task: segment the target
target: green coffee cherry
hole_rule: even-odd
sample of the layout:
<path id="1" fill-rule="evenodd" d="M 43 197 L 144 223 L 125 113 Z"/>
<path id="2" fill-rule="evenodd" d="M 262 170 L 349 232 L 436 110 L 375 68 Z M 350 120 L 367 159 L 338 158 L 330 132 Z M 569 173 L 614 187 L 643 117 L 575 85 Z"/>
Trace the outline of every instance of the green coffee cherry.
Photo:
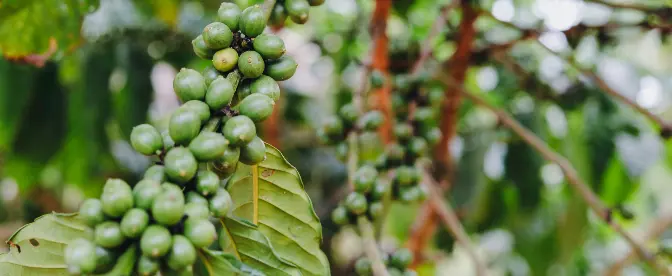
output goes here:
<path id="1" fill-rule="evenodd" d="M 248 96 L 252 94 L 251 86 L 252 80 L 253 79 L 243 79 L 240 83 L 236 90 L 236 92 L 233 100 L 231 104 L 231 106 L 235 106 L 236 105 L 242 100 Z"/>
<path id="2" fill-rule="evenodd" d="M 367 210 L 367 201 L 365 196 L 364 195 L 357 192 L 351 192 L 345 199 L 344 204 L 347 209 L 351 212 L 356 215 L 360 215 L 364 214 Z"/>
<path id="3" fill-rule="evenodd" d="M 387 191 L 387 184 L 382 179 L 378 179 L 375 184 L 372 190 L 371 191 L 371 196 L 372 200 L 377 201 L 382 200 L 385 195 Z"/>
<path id="4" fill-rule="evenodd" d="M 347 211 L 348 210 L 344 207 L 339 205 L 339 206 L 334 209 L 331 214 L 331 218 L 333 222 L 337 225 L 345 225 L 349 223 L 349 219 Z"/>
<path id="5" fill-rule="evenodd" d="M 296 71 L 298 65 L 295 60 L 291 57 L 287 55 L 283 55 L 283 56 L 275 60 L 268 61 L 265 66 L 264 74 L 272 78 L 277 81 L 283 81 L 288 79 L 292 77 Z"/>
<path id="6" fill-rule="evenodd" d="M 117 257 L 115 253 L 111 250 L 109 250 L 101 246 L 95 246 L 96 269 L 94 271 L 95 274 L 101 274 L 109 272 L 114 266 L 116 262 Z"/>
<path id="7" fill-rule="evenodd" d="M 125 240 L 125 238 L 121 231 L 119 223 L 112 221 L 107 221 L 99 224 L 95 227 L 94 240 L 96 244 L 106 248 L 114 248 L 120 246 Z"/>
<path id="8" fill-rule="evenodd" d="M 245 145 L 251 141 L 256 137 L 256 127 L 253 121 L 248 117 L 243 115 L 239 115 L 231 118 L 226 122 L 222 130 L 223 135 L 232 145 L 241 146 Z"/>
<path id="9" fill-rule="evenodd" d="M 387 157 L 388 164 L 391 165 L 397 165 L 403 162 L 404 159 L 406 154 L 405 151 L 404 147 L 397 143 L 390 143 L 386 148 L 385 153 Z"/>
<path id="10" fill-rule="evenodd" d="M 201 74 L 195 70 L 186 68 L 182 68 L 177 74 L 173 82 L 173 87 L 175 92 L 180 100 L 184 102 L 191 100 L 203 100 L 205 96 L 206 88 L 205 80 Z"/>
<path id="11" fill-rule="evenodd" d="M 171 269 L 175 270 L 179 270 L 186 267 L 191 265 L 195 262 L 196 258 L 196 251 L 193 245 L 188 239 L 181 235 L 173 235 L 173 243 L 170 251 L 167 258 L 166 262 Z"/>
<path id="12" fill-rule="evenodd" d="M 208 196 L 212 194 L 216 193 L 220 186 L 220 180 L 218 176 L 214 172 L 208 171 L 199 171 L 197 175 L 196 182 L 196 188 L 198 192 L 204 196 Z"/>
<path id="13" fill-rule="evenodd" d="M 353 125 L 357 120 L 360 114 L 356 107 L 351 103 L 350 103 L 343 105 L 339 110 L 339 115 L 343 120 L 345 124 L 349 125 Z"/>
<path id="14" fill-rule="evenodd" d="M 136 272 L 141 276 L 151 276 L 156 274 L 159 270 L 160 265 L 158 261 L 144 255 L 141 255 L 138 260 L 137 263 L 136 268 Z"/>
<path id="15" fill-rule="evenodd" d="M 349 148 L 347 142 L 343 141 L 344 142 L 340 142 L 336 145 L 335 152 L 336 157 L 340 160 L 346 160 L 349 152 Z"/>
<path id="16" fill-rule="evenodd" d="M 382 202 L 374 202 L 370 204 L 368 209 L 368 213 L 371 218 L 376 219 L 380 217 L 383 213 L 383 209 L 384 207 Z"/>
<path id="17" fill-rule="evenodd" d="M 196 218 L 207 219 L 209 216 L 210 212 L 208 208 L 208 203 L 206 199 L 201 197 L 205 202 L 206 203 L 193 202 L 189 202 L 185 205 L 185 209 L 184 213 L 191 219 L 192 218 Z"/>
<path id="18" fill-rule="evenodd" d="M 170 136 L 169 131 L 166 130 L 161 133 L 163 139 L 164 147 L 164 151 L 167 151 L 171 149 L 175 146 L 175 142 L 173 140 Z"/>
<path id="19" fill-rule="evenodd" d="M 223 227 L 220 231 L 218 239 L 218 243 L 220 247 L 223 251 L 225 251 L 231 246 L 232 242 L 231 237 L 226 227 Z"/>
<path id="20" fill-rule="evenodd" d="M 103 212 L 102 204 L 100 200 L 91 198 L 84 201 L 80 207 L 78 216 L 89 226 L 92 227 L 98 224 L 103 222 L 105 220 L 105 216 Z"/>
<path id="21" fill-rule="evenodd" d="M 172 237 L 168 229 L 162 226 L 158 225 L 149 225 L 146 229 L 142 235 L 140 241 L 140 247 L 143 255 L 152 258 L 157 258 L 165 255 L 170 249 L 172 245 Z"/>
<path id="22" fill-rule="evenodd" d="M 122 180 L 118 179 L 108 179 L 104 186 L 101 198 L 102 208 L 105 215 L 115 218 L 120 217 L 127 211 L 133 207 L 133 195 L 130 186 Z"/>
<path id="23" fill-rule="evenodd" d="M 371 72 L 370 81 L 373 88 L 380 88 L 384 85 L 385 81 L 385 77 L 383 73 L 381 71 L 377 70 L 374 70 Z"/>
<path id="24" fill-rule="evenodd" d="M 266 154 L 266 149 L 265 144 L 262 139 L 256 136 L 252 141 L 241 147 L 240 152 L 239 161 L 244 164 L 249 165 L 255 165 L 265 160 Z"/>
<path id="25" fill-rule="evenodd" d="M 413 128 L 410 124 L 404 123 L 400 123 L 395 125 L 393 131 L 396 138 L 400 141 L 408 141 L 413 135 Z"/>
<path id="26" fill-rule="evenodd" d="M 260 54 L 264 59 L 277 59 L 281 57 L 286 51 L 285 46 L 283 40 L 279 37 L 274 35 L 264 34 L 260 34 L 253 42 L 253 46 L 254 50 Z"/>
<path id="27" fill-rule="evenodd" d="M 95 245 L 91 242 L 82 238 L 78 238 L 69 243 L 66 247 L 64 253 L 64 258 L 68 268 L 68 272 L 72 275 L 77 275 L 88 274 L 92 272 L 96 269 L 96 252 Z"/>
<path id="28" fill-rule="evenodd" d="M 417 184 L 417 183 L 419 179 L 419 174 L 415 168 L 414 167 L 406 166 L 400 166 L 395 170 L 395 174 L 394 179 L 396 183 L 402 186 L 408 186 L 412 185 Z"/>
<path id="29" fill-rule="evenodd" d="M 213 167 L 219 172 L 227 175 L 233 173 L 239 160 L 240 154 L 240 148 L 232 145 L 228 145 L 223 154 L 219 159 L 212 163 Z"/>
<path id="30" fill-rule="evenodd" d="M 195 247 L 200 248 L 207 247 L 213 243 L 216 239 L 217 235 L 215 227 L 208 219 L 190 218 L 185 221 L 184 235 Z"/>
<path id="31" fill-rule="evenodd" d="M 217 193 L 209 200 L 209 208 L 211 212 L 215 217 L 220 218 L 225 218 L 233 204 L 230 194 L 225 189 L 219 189 Z"/>
<path id="32" fill-rule="evenodd" d="M 318 6 L 322 5 L 325 1 L 326 0 L 308 0 L 308 1 L 311 7 L 312 6 Z"/>
<path id="33" fill-rule="evenodd" d="M 195 158 L 199 161 L 211 161 L 215 160 L 221 156 L 224 152 L 226 148 L 229 143 L 223 135 L 219 133 L 211 132 L 207 131 L 203 131 L 197 136 L 193 139 L 189 145 L 189 149 Z"/>
<path id="34" fill-rule="evenodd" d="M 285 21 L 286 21 L 287 15 L 285 10 L 284 5 L 274 5 L 273 9 L 270 16 L 268 24 L 275 27 L 281 27 L 283 26 Z"/>
<path id="35" fill-rule="evenodd" d="M 426 140 L 429 146 L 433 146 L 437 145 L 440 141 L 443 135 L 441 130 L 437 127 L 432 127 L 423 133 L 423 136 Z"/>
<path id="36" fill-rule="evenodd" d="M 357 169 L 355 173 L 353 183 L 354 181 L 354 187 L 355 191 L 362 193 L 366 193 L 371 190 L 376 181 L 378 174 L 377 170 L 373 167 L 369 165 L 364 165 Z"/>
<path id="37" fill-rule="evenodd" d="M 429 146 L 425 139 L 421 137 L 414 137 L 409 141 L 408 148 L 408 153 L 412 156 L 417 157 L 426 156 L 429 150 Z"/>
<path id="38" fill-rule="evenodd" d="M 204 197 L 198 193 L 193 191 L 189 191 L 186 195 L 186 199 L 187 205 L 190 203 L 202 204 L 203 205 L 207 206 L 208 204 L 208 200 Z M 187 211 L 187 207 L 185 204 L 185 214 Z"/>
<path id="39" fill-rule="evenodd" d="M 170 118 L 169 125 L 169 133 L 171 138 L 176 144 L 181 145 L 187 145 L 191 140 L 197 136 L 200 130 L 201 125 L 201 121 L 199 115 L 191 110 L 185 109 L 180 108 L 173 113 Z"/>
<path id="40" fill-rule="evenodd" d="M 215 53 L 215 51 L 207 47 L 204 40 L 202 35 L 199 35 L 198 37 L 193 40 L 192 41 L 192 45 L 194 53 L 199 57 L 203 59 L 212 59 L 212 58 Z"/>
<path id="41" fill-rule="evenodd" d="M 263 74 L 265 68 L 265 64 L 263 59 L 261 55 L 255 51 L 246 51 L 239 56 L 238 63 L 238 68 L 243 75 L 247 78 L 257 78 Z"/>
<path id="42" fill-rule="evenodd" d="M 152 126 L 148 124 L 142 124 L 133 128 L 131 134 L 130 138 L 131 144 L 135 150 L 142 154 L 146 155 L 150 155 L 159 154 L 163 148 L 163 142 L 161 134 Z"/>
<path id="43" fill-rule="evenodd" d="M 406 120 L 409 114 L 409 105 L 407 100 L 402 96 L 397 93 L 393 93 L 391 97 L 391 102 L 392 108 L 394 111 L 396 118 L 401 121 L 402 120 Z"/>
<path id="44" fill-rule="evenodd" d="M 436 123 L 436 115 L 434 111 L 431 107 L 418 107 L 415 111 L 413 118 L 413 121 L 418 123 L 422 126 L 430 126 Z"/>
<path id="45" fill-rule="evenodd" d="M 417 186 L 405 187 L 400 190 L 400 195 L 399 195 L 402 202 L 407 203 L 413 203 L 417 202 L 421 199 L 423 191 L 422 191 L 420 187 L 416 185 Z"/>
<path id="46" fill-rule="evenodd" d="M 324 122 L 322 124 L 322 128 L 324 132 L 329 138 L 334 139 L 339 139 L 343 137 L 344 133 L 344 129 L 343 120 L 341 120 L 341 118 L 334 116 L 329 116 L 331 117 L 326 118 Z"/>
<path id="47" fill-rule="evenodd" d="M 214 66 L 210 65 L 204 69 L 201 73 L 207 86 L 209 87 L 214 80 L 222 76 L 219 72 Z M 206 99 L 207 97 L 207 91 L 206 93 Z"/>
<path id="48" fill-rule="evenodd" d="M 242 11 L 239 21 L 239 27 L 241 32 L 246 36 L 251 38 L 256 37 L 261 34 L 264 30 L 266 25 L 266 19 L 264 13 L 262 9 L 259 5 L 255 5 L 247 8 Z"/>
<path id="49" fill-rule="evenodd" d="M 176 224 L 182 219 L 184 212 L 185 200 L 182 191 L 165 190 L 158 195 L 153 202 L 151 210 L 152 216 L 157 222 L 163 225 L 170 226 Z"/>
<path id="50" fill-rule="evenodd" d="M 374 162 L 374 166 L 377 170 L 382 171 L 388 168 L 387 160 L 387 156 L 385 153 L 381 153 L 376 159 Z"/>
<path id="51" fill-rule="evenodd" d="M 307 0 L 286 0 L 284 4 L 286 10 L 289 16 L 292 21 L 298 24 L 304 24 L 308 19 L 308 15 L 310 6 Z"/>
<path id="52" fill-rule="evenodd" d="M 371 262 L 366 257 L 362 257 L 357 260 L 355 264 L 355 272 L 360 276 L 369 276 L 373 275 Z"/>
<path id="53" fill-rule="evenodd" d="M 137 208 L 135 208 L 128 211 L 123 217 L 120 224 L 121 232 L 127 237 L 131 238 L 135 238 L 140 236 L 147 226 L 149 222 L 149 216 L 145 210 Z"/>
<path id="54" fill-rule="evenodd" d="M 144 179 L 137 183 L 133 188 L 132 192 L 135 204 L 135 207 L 147 210 L 150 209 L 154 199 L 162 190 L 160 185 L 158 181 L 148 179 Z"/>
<path id="55" fill-rule="evenodd" d="M 167 182 L 165 182 L 160 185 L 161 188 L 161 192 L 165 192 L 168 191 L 176 193 L 182 193 L 183 191 L 182 187 L 179 186 L 173 183 Z"/>
<path id="56" fill-rule="evenodd" d="M 269 97 L 265 95 L 261 94 L 252 94 L 245 98 L 240 102 L 238 107 L 241 115 L 247 116 L 254 122 L 260 122 L 266 119 L 272 114 L 275 102 Z"/>
<path id="57" fill-rule="evenodd" d="M 366 113 L 362 116 L 361 120 L 363 128 L 368 131 L 373 131 L 377 130 L 384 122 L 384 118 L 383 113 L 377 110 L 373 110 Z"/>
<path id="58" fill-rule="evenodd" d="M 401 248 L 394 252 L 391 256 L 390 261 L 390 265 L 397 268 L 401 270 L 404 270 L 412 263 L 413 259 L 413 254 L 406 248 Z"/>
<path id="59" fill-rule="evenodd" d="M 211 110 L 219 110 L 223 108 L 229 104 L 233 98 L 235 91 L 231 83 L 228 79 L 227 79 L 220 76 L 212 82 L 208 88 L 206 94 L 205 101 Z"/>
<path id="60" fill-rule="evenodd" d="M 178 270 L 174 270 L 167 267 L 162 271 L 161 272 L 163 276 L 194 276 L 194 272 L 193 267 L 191 265 Z"/>
<path id="61" fill-rule="evenodd" d="M 229 27 L 225 24 L 220 22 L 214 22 L 209 24 L 204 28 L 202 36 L 207 47 L 214 50 L 224 49 L 230 46 L 233 40 L 233 34 Z"/>
<path id="62" fill-rule="evenodd" d="M 206 123 L 210 118 L 210 110 L 208 105 L 202 101 L 193 100 L 185 102 L 180 108 L 181 110 L 185 110 L 193 112 L 198 116 L 202 124 Z"/>
<path id="63" fill-rule="evenodd" d="M 159 183 L 165 181 L 165 171 L 163 166 L 161 165 L 151 165 L 145 172 L 143 176 L 143 179 L 152 180 Z"/>
<path id="64" fill-rule="evenodd" d="M 277 82 L 272 78 L 268 76 L 263 75 L 251 82 L 250 86 L 251 93 L 258 94 L 262 94 L 267 96 L 273 100 L 273 101 L 277 101 L 280 97 L 280 92 L 281 94 L 280 88 Z"/>
<path id="65" fill-rule="evenodd" d="M 188 149 L 181 147 L 177 147 L 170 150 L 166 155 L 164 159 L 166 172 L 168 179 L 177 183 L 185 183 L 192 179 L 195 175 L 197 170 L 198 165 L 197 161 L 192 153 Z"/>
<path id="66" fill-rule="evenodd" d="M 223 72 L 228 72 L 232 70 L 237 66 L 239 57 L 238 53 L 234 49 L 230 48 L 226 48 L 215 52 L 212 58 L 213 65 L 218 71 Z"/>
<path id="67" fill-rule="evenodd" d="M 217 20 L 227 25 L 230 30 L 234 31 L 238 30 L 239 18 L 242 12 L 240 8 L 234 3 L 223 2 L 220 6 L 217 13 Z"/>

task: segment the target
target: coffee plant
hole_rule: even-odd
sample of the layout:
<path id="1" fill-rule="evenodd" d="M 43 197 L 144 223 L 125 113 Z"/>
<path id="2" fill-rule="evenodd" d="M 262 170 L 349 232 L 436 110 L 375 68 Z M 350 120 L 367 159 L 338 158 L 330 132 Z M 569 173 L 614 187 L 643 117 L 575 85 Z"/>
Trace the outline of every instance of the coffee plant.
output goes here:
<path id="1" fill-rule="evenodd" d="M 0 237 L 7 237 L 7 252 L 0 253 L 0 276 L 87 275 L 129 276 L 180 275 L 343 275 L 374 276 L 469 275 L 672 275 L 669 233 L 672 223 L 668 207 L 672 127 L 669 118 L 669 66 L 672 6 L 665 0 L 569 0 L 565 1 L 455 0 L 198 0 L 100 0 L 34 1 L 0 1 L 0 227 Z M 10 219 L 33 222 L 5 234 L 4 222 Z M 30 199 L 17 205 L 10 197 L 17 193 Z M 166 97 L 178 103 L 164 112 Z"/>

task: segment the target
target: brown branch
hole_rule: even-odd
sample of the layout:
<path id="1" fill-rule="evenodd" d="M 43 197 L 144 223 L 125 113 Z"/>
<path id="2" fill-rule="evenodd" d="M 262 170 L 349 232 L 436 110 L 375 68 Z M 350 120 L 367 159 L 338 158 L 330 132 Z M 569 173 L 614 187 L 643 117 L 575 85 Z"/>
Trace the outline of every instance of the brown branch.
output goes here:
<path id="1" fill-rule="evenodd" d="M 454 79 L 464 82 L 472 53 L 472 45 L 476 35 L 475 22 L 480 14 L 471 6 L 470 1 L 462 0 L 459 3 L 462 9 L 462 19 L 458 28 L 458 44 L 455 53 L 452 58 L 443 65 L 443 71 L 448 72 Z M 449 144 L 455 135 L 457 122 L 458 112 L 461 100 L 460 93 L 447 88 L 446 93 L 446 98 L 441 106 L 441 129 L 443 133 L 443 137 L 434 151 L 435 155 L 434 159 L 438 161 L 438 165 L 439 171 L 446 171 L 444 178 L 450 179 L 453 168 L 450 158 Z M 413 253 L 415 258 L 414 265 L 416 265 L 421 261 L 422 251 L 436 231 L 437 219 L 437 214 L 434 208 L 426 207 L 422 207 L 423 212 L 429 213 L 418 215 L 407 244 Z M 440 196 L 444 193 L 439 192 Z"/>
<path id="2" fill-rule="evenodd" d="M 367 257 L 371 262 L 373 273 L 374 276 L 387 276 L 389 275 L 380 255 L 374 236 L 374 231 L 370 221 L 364 216 L 360 216 L 358 219 L 358 227 L 363 240 L 364 245 L 365 253 Z"/>
<path id="3" fill-rule="evenodd" d="M 429 191 L 429 203 L 440 219 L 445 227 L 452 235 L 455 239 L 465 250 L 474 263 L 475 270 L 477 276 L 482 276 L 486 275 L 487 267 L 480 259 L 477 254 L 475 248 L 471 242 L 468 235 L 461 224 L 457 215 L 450 205 L 450 204 L 444 201 L 442 194 L 438 189 L 439 186 L 426 169 L 423 169 L 423 182 Z"/>
<path id="4" fill-rule="evenodd" d="M 389 16 L 392 4 L 392 0 L 376 0 L 375 8 L 370 25 L 370 31 L 372 35 L 374 44 L 373 51 L 372 67 L 370 70 L 376 69 L 383 74 L 386 80 L 383 86 L 373 91 L 372 96 L 376 97 L 371 101 L 376 104 L 376 108 L 382 111 L 385 119 L 378 131 L 382 140 L 386 144 L 392 140 L 392 122 L 393 114 L 391 106 L 391 86 L 389 80 L 389 62 L 388 39 L 386 32 L 387 24 L 387 20 Z M 368 81 L 368 76 L 365 80 Z"/>
<path id="5" fill-rule="evenodd" d="M 644 241 L 656 239 L 664 233 L 668 228 L 672 227 L 672 215 L 668 215 L 657 219 L 656 219 L 653 225 L 643 240 Z M 623 268 L 635 261 L 637 257 L 637 253 L 634 251 L 630 251 L 627 255 L 622 258 L 611 265 L 606 271 L 604 275 L 609 276 L 618 276 Z"/>
<path id="6" fill-rule="evenodd" d="M 506 126 L 515 133 L 524 141 L 541 154 L 545 159 L 558 165 L 563 172 L 569 184 L 584 200 L 595 214 L 612 228 L 616 232 L 621 235 L 633 249 L 639 257 L 643 259 L 654 268 L 664 275 L 671 275 L 665 266 L 658 263 L 653 255 L 631 237 L 629 233 L 624 230 L 621 225 L 611 220 L 611 210 L 604 205 L 597 196 L 581 178 L 576 170 L 567 159 L 554 151 L 542 140 L 505 112 L 495 107 L 482 98 L 474 94 L 467 92 L 462 86 L 451 80 L 442 79 L 442 81 L 476 104 L 488 109 L 496 115 L 502 125 Z"/>
<path id="7" fill-rule="evenodd" d="M 669 138 L 672 134 L 672 124 L 668 123 L 661 117 L 655 114 L 649 110 L 641 106 L 609 86 L 605 81 L 592 71 L 581 68 L 573 58 L 564 57 L 556 53 L 541 42 L 537 43 L 540 45 L 550 53 L 562 58 L 570 65 L 595 82 L 603 91 L 605 93 L 617 99 L 624 104 L 634 109 L 645 116 L 649 119 L 657 124 L 661 127 L 661 135 L 664 138 Z"/>

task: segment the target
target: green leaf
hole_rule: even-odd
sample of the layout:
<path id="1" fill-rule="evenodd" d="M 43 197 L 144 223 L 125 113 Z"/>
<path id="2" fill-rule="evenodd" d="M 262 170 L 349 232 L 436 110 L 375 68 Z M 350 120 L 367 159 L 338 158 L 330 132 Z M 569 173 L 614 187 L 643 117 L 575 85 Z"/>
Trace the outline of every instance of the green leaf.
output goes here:
<path id="1" fill-rule="evenodd" d="M 71 0 L 67 1 L 35 0 L 30 1 L 22 0 L 7 0 L 0 3 L 0 52 L 9 57 L 20 57 L 32 54 L 49 52 L 52 39 L 59 49 L 66 50 L 80 43 L 80 32 L 82 20 L 86 13 L 98 6 L 98 0 Z"/>
<path id="2" fill-rule="evenodd" d="M 136 246 L 130 246 L 117 260 L 117 262 L 111 271 L 99 275 L 104 276 L 111 276 L 128 275 L 132 275 L 133 270 L 137 259 L 138 250 Z"/>
<path id="3" fill-rule="evenodd" d="M 223 226 L 222 231 L 227 231 L 231 240 L 230 248 L 223 248 L 223 251 L 232 252 L 243 262 L 247 264 L 251 267 L 269 275 L 302 275 L 300 270 L 294 265 L 280 258 L 269 240 L 259 229 L 256 225 L 246 221 L 233 218 L 227 218 L 221 221 Z"/>
<path id="4" fill-rule="evenodd" d="M 236 258 L 229 254 L 219 251 L 214 251 L 206 249 L 198 251 L 198 261 L 200 265 L 195 265 L 194 270 L 195 275 L 209 275 L 213 276 L 218 275 L 242 275 L 241 271 L 232 263 L 227 255 Z"/>
<path id="5" fill-rule="evenodd" d="M 266 159 L 258 165 L 258 199 L 253 199 L 253 178 L 252 167 L 239 163 L 236 171 L 233 176 L 229 179 L 227 188 L 234 199 L 234 206 L 233 213 L 238 216 L 254 222 L 254 203 L 258 201 L 258 221 L 259 231 L 269 238 L 279 256 L 299 267 L 304 275 L 330 275 L 328 260 L 320 248 L 322 236 L 322 230 L 320 222 L 313 209 L 312 203 L 304 188 L 301 178 L 298 172 L 284 157 L 279 150 L 266 143 Z"/>
<path id="6" fill-rule="evenodd" d="M 91 232 L 88 227 L 76 217 L 76 214 L 65 214 L 53 213 L 39 217 L 32 223 L 25 225 L 12 235 L 7 242 L 10 246 L 10 250 L 8 253 L 0 254 L 0 270 L 4 275 L 21 276 L 25 275 L 36 276 L 69 276 L 64 259 L 64 250 L 68 242 L 77 238 L 86 237 L 91 237 Z"/>

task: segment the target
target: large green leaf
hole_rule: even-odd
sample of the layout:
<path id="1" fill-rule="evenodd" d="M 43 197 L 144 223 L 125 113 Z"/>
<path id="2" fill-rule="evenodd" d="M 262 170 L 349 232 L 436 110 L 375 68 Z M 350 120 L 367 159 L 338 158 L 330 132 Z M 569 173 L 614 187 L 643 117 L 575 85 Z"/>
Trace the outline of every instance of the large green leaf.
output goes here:
<path id="1" fill-rule="evenodd" d="M 83 17 L 98 5 L 98 0 L 72 0 L 64 1 L 42 0 L 7 0 L 0 3 L 0 51 L 4 55 L 10 57 L 19 57 L 49 51 L 51 40 L 55 40 L 58 48 L 64 50 L 76 45 L 81 41 L 79 33 Z"/>
<path id="2" fill-rule="evenodd" d="M 279 150 L 266 143 L 266 159 L 258 165 L 257 174 L 253 173 L 252 167 L 239 163 L 235 173 L 228 182 L 227 188 L 234 199 L 234 206 L 233 213 L 237 216 L 253 221 L 258 218 L 259 231 L 269 238 L 279 256 L 298 266 L 304 275 L 329 275 L 329 263 L 320 247 L 322 236 L 322 230 L 320 222 L 313 209 L 312 202 L 304 189 L 302 181 L 298 172 L 284 157 Z M 254 198 L 254 181 L 255 177 L 258 181 L 258 198 Z M 258 211 L 255 215 L 254 204 L 258 204 Z"/>
<path id="3" fill-rule="evenodd" d="M 208 275 L 212 276 L 219 275 L 242 275 L 241 270 L 231 263 L 230 258 L 226 258 L 228 254 L 220 251 L 214 251 L 206 249 L 198 251 L 198 263 L 194 267 L 195 275 Z"/>
<path id="4" fill-rule="evenodd" d="M 11 245 L 8 253 L 0 254 L 0 271 L 2 275 L 21 276 L 27 275 L 34 276 L 68 276 L 64 259 L 64 249 L 68 242 L 77 238 L 86 237 L 91 237 L 91 231 L 76 216 L 76 214 L 63 214 L 53 213 L 39 217 L 32 223 L 28 224 L 21 228 L 8 239 L 7 243 Z"/>
<path id="5" fill-rule="evenodd" d="M 300 270 L 294 265 L 284 260 L 277 255 L 277 251 L 272 245 L 268 238 L 262 233 L 256 225 L 245 221 L 233 218 L 227 218 L 221 222 L 223 227 L 221 231 L 227 231 L 231 242 L 229 248 L 223 248 L 224 251 L 231 252 L 237 256 L 242 262 L 259 271 L 269 275 L 302 275 Z"/>

